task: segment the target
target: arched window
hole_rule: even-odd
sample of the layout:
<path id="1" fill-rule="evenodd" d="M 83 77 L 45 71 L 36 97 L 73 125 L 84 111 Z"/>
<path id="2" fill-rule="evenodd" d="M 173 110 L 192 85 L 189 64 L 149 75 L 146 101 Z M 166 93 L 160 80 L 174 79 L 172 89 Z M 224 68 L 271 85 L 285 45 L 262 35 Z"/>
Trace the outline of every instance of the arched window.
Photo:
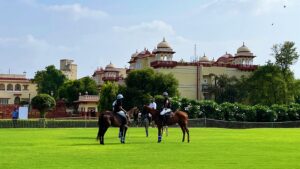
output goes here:
<path id="1" fill-rule="evenodd" d="M 20 84 L 16 84 L 15 87 L 15 91 L 21 91 L 21 85 Z"/>
<path id="2" fill-rule="evenodd" d="M 5 90 L 5 85 L 4 84 L 0 84 L 0 90 L 3 91 Z"/>
<path id="3" fill-rule="evenodd" d="M 9 91 L 13 91 L 13 85 L 12 84 L 8 84 L 7 87 L 8 92 Z"/>

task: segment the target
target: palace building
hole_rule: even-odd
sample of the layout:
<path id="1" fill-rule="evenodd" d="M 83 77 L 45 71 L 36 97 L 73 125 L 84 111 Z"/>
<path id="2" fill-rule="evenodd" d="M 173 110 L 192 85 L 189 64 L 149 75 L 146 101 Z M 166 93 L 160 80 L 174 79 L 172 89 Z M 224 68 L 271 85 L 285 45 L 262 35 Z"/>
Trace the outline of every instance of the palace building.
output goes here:
<path id="1" fill-rule="evenodd" d="M 124 80 L 126 77 L 126 69 L 124 68 L 117 68 L 111 63 L 104 68 L 101 68 L 103 67 L 97 69 L 92 76 L 98 86 L 101 87 L 104 83 L 108 81 L 113 82 L 115 82 L 119 84 L 124 84 Z"/>
<path id="2" fill-rule="evenodd" d="M 189 62 L 181 61 L 174 61 L 173 56 L 175 52 L 164 38 L 163 41 L 158 44 L 156 48 L 152 51 L 145 49 L 141 52 L 137 52 L 133 53 L 129 62 L 130 66 L 128 71 L 136 69 L 151 68 L 159 72 L 168 73 L 172 73 L 179 83 L 179 87 L 178 89 L 181 96 L 191 99 L 195 99 L 199 100 L 204 99 L 213 99 L 213 95 L 209 90 L 217 83 L 217 77 L 221 75 L 226 75 L 230 77 L 234 76 L 238 78 L 242 76 L 249 76 L 251 72 L 257 68 L 257 65 L 253 65 L 253 61 L 254 55 L 245 44 L 238 48 L 236 54 L 234 55 L 227 53 L 220 57 L 216 60 L 211 60 L 205 55 L 201 57 L 194 61 Z"/>
<path id="3" fill-rule="evenodd" d="M 31 99 L 37 95 L 37 86 L 29 79 L 27 79 L 25 74 L 0 74 L 0 104 L 3 105 L 14 105 L 12 104 L 18 105 L 22 102 L 29 103 Z"/>

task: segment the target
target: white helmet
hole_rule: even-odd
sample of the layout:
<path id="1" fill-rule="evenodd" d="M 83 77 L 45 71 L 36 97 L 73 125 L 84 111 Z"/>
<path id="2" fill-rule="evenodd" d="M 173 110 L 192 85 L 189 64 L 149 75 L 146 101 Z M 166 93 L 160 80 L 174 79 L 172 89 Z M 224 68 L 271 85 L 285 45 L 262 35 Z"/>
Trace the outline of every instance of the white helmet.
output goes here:
<path id="1" fill-rule="evenodd" d="M 163 96 L 168 96 L 168 93 L 167 92 L 163 92 Z"/>
<path id="2" fill-rule="evenodd" d="M 124 98 L 122 94 L 118 94 L 117 97 L 117 99 L 123 99 Z"/>

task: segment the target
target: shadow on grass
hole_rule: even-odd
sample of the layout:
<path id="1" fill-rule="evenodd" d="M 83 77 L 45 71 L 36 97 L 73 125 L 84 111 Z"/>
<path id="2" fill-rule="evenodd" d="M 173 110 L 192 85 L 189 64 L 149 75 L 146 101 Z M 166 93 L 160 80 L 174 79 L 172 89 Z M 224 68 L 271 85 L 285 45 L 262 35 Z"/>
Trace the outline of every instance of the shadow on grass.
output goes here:
<path id="1" fill-rule="evenodd" d="M 72 136 L 74 137 L 66 137 L 66 139 L 70 139 L 75 140 L 73 139 L 84 140 L 89 140 L 93 139 L 96 140 L 96 136 L 94 137 L 78 137 Z"/>

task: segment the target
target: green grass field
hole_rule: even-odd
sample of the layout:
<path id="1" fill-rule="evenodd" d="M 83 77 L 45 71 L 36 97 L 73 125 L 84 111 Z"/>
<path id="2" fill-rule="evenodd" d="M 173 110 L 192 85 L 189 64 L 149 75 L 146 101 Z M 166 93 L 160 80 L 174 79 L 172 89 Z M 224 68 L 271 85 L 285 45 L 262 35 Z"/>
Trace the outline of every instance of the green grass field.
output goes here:
<path id="1" fill-rule="evenodd" d="M 252 168 L 263 169 L 263 168 L 274 169 L 278 168 L 287 169 L 300 168 L 300 129 L 258 129 L 238 130 L 206 128 L 194 128 L 190 129 L 191 137 L 191 143 L 181 143 L 181 132 L 179 128 L 175 128 L 169 129 L 169 137 L 163 137 L 163 143 L 157 144 L 157 129 L 151 129 L 149 138 L 145 138 L 143 128 L 129 128 L 126 144 L 120 144 L 117 137 L 119 131 L 115 128 L 110 128 L 107 133 L 105 141 L 106 145 L 100 145 L 95 139 L 97 129 L 81 129 L 0 129 L 0 169 L 28 169 L 37 168 L 41 169 L 48 168 L 78 169 L 101 168 L 109 168 L 113 169 L 124 168 L 132 169 L 143 168 L 149 168 L 153 169 L 160 168 L 164 169 L 173 168 L 189 168 L 214 169 L 218 168 L 237 169 L 248 169 Z"/>

